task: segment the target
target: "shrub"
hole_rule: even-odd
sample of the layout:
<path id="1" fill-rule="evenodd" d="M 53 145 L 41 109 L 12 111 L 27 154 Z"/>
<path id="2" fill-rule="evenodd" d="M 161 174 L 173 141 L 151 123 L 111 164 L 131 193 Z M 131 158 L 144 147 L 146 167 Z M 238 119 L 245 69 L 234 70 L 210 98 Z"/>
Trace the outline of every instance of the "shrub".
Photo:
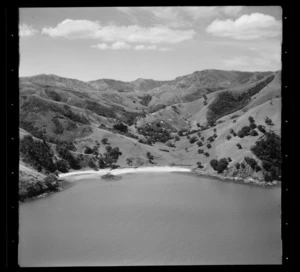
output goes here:
<path id="1" fill-rule="evenodd" d="M 235 133 L 233 129 L 231 127 L 230 132 L 231 134 Z"/>
<path id="2" fill-rule="evenodd" d="M 244 163 L 241 163 L 241 167 L 244 169 L 246 167 Z"/>
<path id="3" fill-rule="evenodd" d="M 204 153 L 204 155 L 207 157 L 211 155 L 207 152 Z"/>
<path id="4" fill-rule="evenodd" d="M 216 138 L 218 137 L 217 134 L 213 134 L 213 137 Z"/>
<path id="5" fill-rule="evenodd" d="M 240 149 L 242 149 L 242 147 L 240 143 L 236 144 L 236 146 Z"/>
<path id="6" fill-rule="evenodd" d="M 206 146 L 209 150 L 212 146 L 209 142 Z"/>
<path id="7" fill-rule="evenodd" d="M 265 126 L 261 125 L 258 125 L 257 127 L 260 132 L 265 133 L 266 133 Z"/>
<path id="8" fill-rule="evenodd" d="M 229 140 L 231 139 L 231 136 L 229 135 L 227 135 L 226 139 Z"/>
<path id="9" fill-rule="evenodd" d="M 252 136 L 257 136 L 258 134 L 259 133 L 255 130 L 252 130 L 250 134 Z"/>
<path id="10" fill-rule="evenodd" d="M 228 162 L 231 162 L 233 160 L 229 157 L 227 158 Z"/>
<path id="11" fill-rule="evenodd" d="M 274 125 L 271 119 L 267 117 L 265 119 L 265 123 L 268 125 L 273 126 Z"/>
<path id="12" fill-rule="evenodd" d="M 203 168 L 204 166 L 200 163 L 202 162 L 197 162 L 197 167 L 199 168 Z"/>
<path id="13" fill-rule="evenodd" d="M 204 150 L 203 149 L 199 149 L 198 152 L 199 154 L 203 154 L 204 152 Z"/>
<path id="14" fill-rule="evenodd" d="M 174 139 L 176 140 L 174 141 L 179 141 L 180 139 L 181 138 L 177 135 L 175 135 Z"/>
<path id="15" fill-rule="evenodd" d="M 235 165 L 236 169 L 239 169 L 240 167 L 240 163 L 238 161 Z"/>

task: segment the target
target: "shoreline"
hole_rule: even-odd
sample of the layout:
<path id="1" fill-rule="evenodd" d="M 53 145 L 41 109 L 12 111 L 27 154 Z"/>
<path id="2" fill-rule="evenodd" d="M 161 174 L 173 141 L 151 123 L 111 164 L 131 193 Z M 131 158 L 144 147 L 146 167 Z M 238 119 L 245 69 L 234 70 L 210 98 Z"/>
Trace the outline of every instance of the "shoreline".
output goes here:
<path id="1" fill-rule="evenodd" d="M 195 175 L 210 178 L 214 178 L 222 181 L 248 185 L 253 185 L 265 187 L 281 186 L 281 182 L 277 181 L 269 182 L 261 181 L 251 178 L 232 177 L 224 176 L 219 174 L 209 173 L 202 170 L 198 170 L 198 168 L 185 167 L 175 166 L 150 166 L 146 167 L 132 167 L 113 169 L 90 170 L 72 171 L 73 172 L 63 173 L 58 175 L 58 179 L 65 180 L 65 178 L 77 176 L 88 175 L 94 175 L 101 176 L 105 175 L 109 173 L 113 175 L 120 175 L 130 173 L 141 173 L 152 172 L 156 173 L 159 172 L 163 173 L 172 172 L 180 172 L 191 173 Z"/>

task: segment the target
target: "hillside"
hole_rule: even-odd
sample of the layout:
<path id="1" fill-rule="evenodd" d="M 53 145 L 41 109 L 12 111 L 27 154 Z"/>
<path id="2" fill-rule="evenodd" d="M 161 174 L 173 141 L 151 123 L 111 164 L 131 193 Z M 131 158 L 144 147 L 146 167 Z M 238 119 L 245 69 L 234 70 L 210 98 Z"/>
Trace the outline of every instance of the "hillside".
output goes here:
<path id="1" fill-rule="evenodd" d="M 268 139 L 269 131 L 281 136 L 281 72 L 248 72 L 209 70 L 195 72 L 189 75 L 178 77 L 170 81 L 157 81 L 149 79 L 140 79 L 130 82 L 125 82 L 109 79 L 103 79 L 87 82 L 64 78 L 54 75 L 42 75 L 20 78 L 20 138 L 32 135 L 35 142 L 39 139 L 51 149 L 48 160 L 55 162 L 62 160 L 63 169 L 71 170 L 73 164 L 79 168 L 126 167 L 137 167 L 143 165 L 182 165 L 211 174 L 217 173 L 231 177 L 253 178 L 261 181 L 279 179 L 280 175 L 269 167 L 265 157 L 257 157 L 250 149 L 262 139 Z M 23 167 L 21 173 L 36 171 L 38 177 L 49 175 L 49 169 L 38 169 L 30 164 L 31 160 L 29 154 L 20 157 L 22 166 L 26 157 L 27 168 Z M 68 149 L 72 145 L 72 150 L 66 155 L 61 149 Z M 244 157 L 255 159 L 256 169 L 250 160 Z M 217 167 L 212 160 L 219 161 L 219 171 Z M 109 143 L 102 143 L 103 138 L 107 138 Z M 267 177 L 272 172 L 273 178 Z M 222 158 L 229 160 L 220 162 Z M 224 169 L 220 168 L 224 162 Z"/>

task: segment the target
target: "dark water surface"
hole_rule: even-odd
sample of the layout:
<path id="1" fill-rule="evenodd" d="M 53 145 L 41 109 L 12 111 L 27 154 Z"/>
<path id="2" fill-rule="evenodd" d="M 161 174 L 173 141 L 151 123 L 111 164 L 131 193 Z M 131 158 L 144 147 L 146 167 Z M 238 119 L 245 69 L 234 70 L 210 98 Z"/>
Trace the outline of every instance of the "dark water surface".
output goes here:
<path id="1" fill-rule="evenodd" d="M 19 216 L 19 266 L 83 266 L 114 265 L 146 265 L 161 264 L 176 265 L 193 264 L 281 264 L 281 211 L 280 204 L 281 188 L 264 188 L 246 185 L 222 182 L 217 180 L 180 173 L 139 173 L 123 175 L 121 180 L 109 182 L 102 179 L 87 179 L 79 181 L 66 190 L 41 199 L 20 205 Z"/>

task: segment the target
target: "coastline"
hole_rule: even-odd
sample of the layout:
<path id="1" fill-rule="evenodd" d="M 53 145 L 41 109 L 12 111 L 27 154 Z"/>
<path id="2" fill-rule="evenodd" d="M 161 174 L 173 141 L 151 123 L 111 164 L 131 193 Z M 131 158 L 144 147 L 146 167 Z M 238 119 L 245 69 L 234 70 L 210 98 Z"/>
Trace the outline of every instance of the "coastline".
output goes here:
<path id="1" fill-rule="evenodd" d="M 121 168 L 110 170 L 110 169 L 90 170 L 73 171 L 67 173 L 59 174 L 58 178 L 65 181 L 65 178 L 72 177 L 73 181 L 77 179 L 73 177 L 81 178 L 85 175 L 89 175 L 101 176 L 105 175 L 109 173 L 113 175 L 120 175 L 130 173 L 135 173 L 158 172 L 183 172 L 195 174 L 195 175 L 210 178 L 214 178 L 224 182 L 230 182 L 242 184 L 253 185 L 265 187 L 281 186 L 281 181 L 276 181 L 270 182 L 260 181 L 252 178 L 230 177 L 218 174 L 210 173 L 204 171 L 197 168 L 176 166 L 151 166 L 147 167 L 135 167 Z M 72 182 L 71 180 L 67 182 Z"/>

